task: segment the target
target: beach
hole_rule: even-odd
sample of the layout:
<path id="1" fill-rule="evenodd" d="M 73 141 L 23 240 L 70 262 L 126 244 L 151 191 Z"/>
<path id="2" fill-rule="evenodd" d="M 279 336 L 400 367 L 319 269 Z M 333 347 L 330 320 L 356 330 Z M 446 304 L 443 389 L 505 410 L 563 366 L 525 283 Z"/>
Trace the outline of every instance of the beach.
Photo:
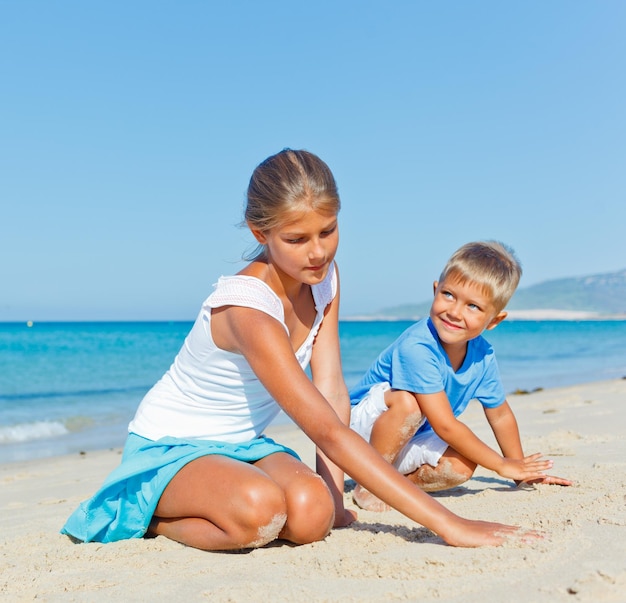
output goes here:
<path id="1" fill-rule="evenodd" d="M 626 601 L 626 379 L 616 379 L 508 396 L 519 422 L 525 453 L 541 452 L 556 463 L 550 473 L 576 481 L 571 488 L 544 485 L 516 488 L 511 482 L 480 468 L 467 484 L 433 496 L 460 516 L 519 525 L 544 532 L 544 538 L 530 542 L 512 541 L 498 547 L 463 549 L 446 546 L 438 536 L 394 511 L 376 513 L 359 510 L 359 520 L 349 528 L 334 530 L 324 541 L 297 547 L 279 543 L 261 549 L 232 553 L 201 552 L 161 537 L 105 544 L 76 544 L 58 531 L 79 502 L 94 493 L 111 469 L 119 463 L 121 450 L 114 449 L 0 464 L 0 598 L 4 601 L 158 601 L 173 600 L 225 602 L 272 601 L 394 601 L 485 602 Z M 298 451 L 306 463 L 313 465 L 313 444 L 291 425 L 276 425 L 268 434 Z M 496 446 L 481 409 L 472 404 L 461 419 L 492 446 Z M 350 508 L 353 482 L 346 480 L 345 501 Z"/>

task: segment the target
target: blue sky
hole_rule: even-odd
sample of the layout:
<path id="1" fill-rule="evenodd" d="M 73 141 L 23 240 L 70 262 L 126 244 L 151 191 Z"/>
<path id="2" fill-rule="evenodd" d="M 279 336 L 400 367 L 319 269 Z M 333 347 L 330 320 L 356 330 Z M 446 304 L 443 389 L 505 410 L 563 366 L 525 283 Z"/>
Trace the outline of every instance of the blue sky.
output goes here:
<path id="1" fill-rule="evenodd" d="M 556 278 L 626 269 L 626 4 L 622 0 L 494 1 L 237 1 L 227 2 L 120 0 L 0 1 L 0 320 L 192 320 L 219 275 L 238 271 L 252 238 L 239 226 L 249 174 L 262 159 L 287 146 L 308 149 L 323 158 L 335 173 L 342 199 L 338 261 L 342 275 L 342 316 L 430 299 L 432 285 L 448 255 L 468 240 L 495 238 L 514 246 L 525 268 L 521 287 Z"/>

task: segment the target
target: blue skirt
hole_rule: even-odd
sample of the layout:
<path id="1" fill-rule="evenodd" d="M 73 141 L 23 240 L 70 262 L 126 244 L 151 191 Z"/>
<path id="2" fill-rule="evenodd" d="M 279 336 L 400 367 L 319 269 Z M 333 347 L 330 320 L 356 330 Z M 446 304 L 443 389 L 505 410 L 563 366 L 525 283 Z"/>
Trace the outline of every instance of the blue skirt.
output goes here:
<path id="1" fill-rule="evenodd" d="M 126 539 L 143 537 L 147 530 L 159 500 L 168 483 L 184 465 L 202 456 L 218 454 L 246 462 L 254 462 L 276 452 L 286 452 L 298 458 L 294 451 L 264 436 L 247 442 L 235 444 L 206 440 L 189 440 L 167 437 L 154 442 L 131 433 L 127 439 L 120 465 L 112 471 L 98 492 L 91 498 L 81 503 L 67 521 L 61 532 L 84 542 L 111 542 Z"/>

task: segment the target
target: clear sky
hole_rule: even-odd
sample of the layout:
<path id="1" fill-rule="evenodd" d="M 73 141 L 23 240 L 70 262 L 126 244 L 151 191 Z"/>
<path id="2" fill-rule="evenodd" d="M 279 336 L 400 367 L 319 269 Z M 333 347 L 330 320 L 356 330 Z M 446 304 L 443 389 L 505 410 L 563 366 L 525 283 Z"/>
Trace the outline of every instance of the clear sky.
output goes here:
<path id="1" fill-rule="evenodd" d="M 521 287 L 552 279 L 626 269 L 626 4 L 623 0 L 437 1 L 296 1 L 0 0 L 0 320 L 192 320 L 218 277 L 241 269 L 241 254 L 251 247 L 251 237 L 238 226 L 250 173 L 261 160 L 285 147 L 304 148 L 318 154 L 334 171 L 342 199 L 338 261 L 342 276 L 342 316 L 427 300 L 444 261 L 459 246 L 469 240 L 495 238 L 514 246 L 525 267 Z"/>

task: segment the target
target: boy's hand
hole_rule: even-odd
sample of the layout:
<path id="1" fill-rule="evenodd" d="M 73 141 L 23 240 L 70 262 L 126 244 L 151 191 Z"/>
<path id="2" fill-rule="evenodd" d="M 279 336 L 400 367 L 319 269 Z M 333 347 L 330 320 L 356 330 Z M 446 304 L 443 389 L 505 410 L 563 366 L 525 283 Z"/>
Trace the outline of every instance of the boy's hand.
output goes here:
<path id="1" fill-rule="evenodd" d="M 553 467 L 553 460 L 538 460 L 542 457 L 542 453 L 536 453 L 520 459 L 503 458 L 501 467 L 498 471 L 498 475 L 517 481 L 530 483 L 531 480 L 543 480 L 549 477 L 545 475 L 544 471 Z"/>
<path id="2" fill-rule="evenodd" d="M 553 485 L 566 486 L 570 486 L 575 485 L 573 481 L 563 478 L 555 476 L 550 476 L 546 475 L 541 478 L 534 479 L 520 480 L 515 480 L 517 486 L 523 485 L 546 484 Z"/>

